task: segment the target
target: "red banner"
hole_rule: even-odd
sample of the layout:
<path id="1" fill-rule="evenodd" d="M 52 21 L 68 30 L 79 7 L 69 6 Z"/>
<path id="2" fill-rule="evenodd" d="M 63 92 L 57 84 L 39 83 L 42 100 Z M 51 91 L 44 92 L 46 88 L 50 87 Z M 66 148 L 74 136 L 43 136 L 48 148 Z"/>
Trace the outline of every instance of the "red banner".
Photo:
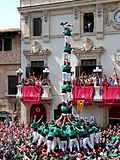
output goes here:
<path id="1" fill-rule="evenodd" d="M 23 86 L 22 91 L 22 102 L 24 103 L 33 104 L 37 104 L 41 102 L 42 87 L 40 86 Z"/>
<path id="2" fill-rule="evenodd" d="M 77 87 L 79 86 L 74 86 L 73 91 L 73 104 L 77 105 L 75 104 L 77 104 L 77 100 L 84 100 L 84 105 L 87 106 L 91 106 L 93 103 L 94 90 L 94 86 L 87 86 L 83 87 L 85 86 Z"/>
<path id="3" fill-rule="evenodd" d="M 103 87 L 102 90 L 102 106 L 109 107 L 120 107 L 120 87 Z"/>

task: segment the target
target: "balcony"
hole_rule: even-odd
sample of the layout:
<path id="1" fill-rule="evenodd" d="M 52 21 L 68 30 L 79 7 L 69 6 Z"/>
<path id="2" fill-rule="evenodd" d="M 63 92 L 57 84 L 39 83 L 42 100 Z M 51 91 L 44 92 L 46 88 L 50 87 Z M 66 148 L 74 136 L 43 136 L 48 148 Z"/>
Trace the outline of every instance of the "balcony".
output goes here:
<path id="1" fill-rule="evenodd" d="M 44 100 L 51 100 L 52 98 L 52 87 L 50 86 L 43 86 L 42 89 L 43 87 L 43 91 L 41 99 Z M 99 86 L 95 86 L 94 98 L 93 98 L 95 102 L 102 102 L 102 100 L 101 87 Z M 22 85 L 17 85 L 17 93 L 16 98 L 18 99 L 22 99 Z M 71 101 L 73 99 L 73 95 L 71 93 Z"/>
<path id="2" fill-rule="evenodd" d="M 42 88 L 43 90 L 41 99 L 44 100 L 48 100 L 52 99 L 52 87 L 50 86 L 42 86 Z M 22 99 L 22 85 L 17 85 L 17 91 L 16 98 L 18 99 Z"/>

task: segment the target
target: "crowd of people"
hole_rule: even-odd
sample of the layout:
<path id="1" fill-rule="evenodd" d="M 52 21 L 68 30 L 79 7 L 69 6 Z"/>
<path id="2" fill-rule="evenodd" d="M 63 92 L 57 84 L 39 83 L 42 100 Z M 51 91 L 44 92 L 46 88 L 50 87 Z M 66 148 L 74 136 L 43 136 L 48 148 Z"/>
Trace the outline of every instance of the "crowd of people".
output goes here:
<path id="1" fill-rule="evenodd" d="M 100 72 L 92 72 L 92 74 L 86 74 L 84 71 L 78 78 L 74 78 L 72 82 L 73 85 L 80 86 L 119 86 L 119 78 L 114 72 L 112 76 L 108 76 L 107 78 L 106 74 L 102 74 L 102 72 L 98 73 Z"/>
<path id="2" fill-rule="evenodd" d="M 0 121 L 0 160 L 26 160 L 24 159 L 32 160 L 118 160 L 120 157 L 120 126 L 108 126 L 104 128 L 101 128 L 95 124 L 86 123 L 81 119 L 79 119 L 71 115 L 71 118 L 68 114 L 62 116 L 57 120 L 52 120 L 46 123 L 42 121 L 42 117 L 37 121 L 35 121 L 36 117 L 34 119 L 33 123 L 29 124 L 20 124 L 19 121 L 3 121 L 5 122 Z"/>
<path id="3" fill-rule="evenodd" d="M 73 116 L 72 110 L 73 106 L 70 102 L 70 95 L 72 87 L 72 84 L 78 86 L 99 85 L 114 86 L 119 84 L 116 78 L 116 73 L 113 77 L 107 78 L 105 74 L 102 76 L 98 73 L 92 73 L 91 75 L 87 75 L 83 72 L 79 78 L 75 79 L 71 83 L 71 68 L 70 64 L 71 54 L 71 31 L 70 27 L 73 27 L 67 22 L 60 25 L 63 25 L 64 29 L 65 46 L 63 51 L 64 63 L 61 68 L 62 72 L 62 77 L 61 96 L 62 98 L 61 113 L 60 117 L 56 120 L 53 119 L 49 122 L 43 122 L 41 117 L 38 121 L 36 116 L 31 124 L 22 124 L 17 121 L 11 121 L 0 122 L 0 139 L 1 137 L 0 146 L 0 159 L 3 160 L 50 160 L 111 160 L 118 160 L 120 157 L 120 126 L 109 126 L 102 128 L 94 123 L 84 122 L 84 120 L 77 116 Z M 28 76 L 30 78 L 22 79 L 21 84 L 26 85 L 38 85 L 42 86 L 46 85 L 50 85 L 50 81 L 46 79 L 42 79 L 41 77 L 37 78 L 34 76 Z"/>
<path id="4" fill-rule="evenodd" d="M 45 78 L 44 78 L 41 76 L 36 76 L 38 77 L 30 75 L 29 77 L 23 78 L 22 79 L 20 83 L 20 84 L 28 86 L 30 85 L 35 86 L 47 86 L 45 85 L 50 86 L 51 84 L 51 83 L 49 79 Z"/>

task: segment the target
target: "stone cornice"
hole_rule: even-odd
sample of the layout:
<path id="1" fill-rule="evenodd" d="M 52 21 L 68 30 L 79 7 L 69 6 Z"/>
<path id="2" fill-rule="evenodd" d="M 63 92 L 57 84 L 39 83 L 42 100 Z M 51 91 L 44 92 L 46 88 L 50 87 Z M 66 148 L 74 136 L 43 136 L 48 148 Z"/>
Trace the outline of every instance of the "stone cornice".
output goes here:
<path id="1" fill-rule="evenodd" d="M 18 7 L 18 9 L 20 13 L 25 12 L 39 11 L 48 10 L 56 9 L 67 8 L 75 7 L 76 5 L 78 6 L 91 5 L 95 5 L 99 3 L 99 4 L 102 3 L 112 3 L 119 2 L 119 0 L 73 0 L 75 1 L 71 1 L 57 2 L 45 3 L 38 5 L 31 5 L 30 7 L 30 5 L 22 7 Z"/>

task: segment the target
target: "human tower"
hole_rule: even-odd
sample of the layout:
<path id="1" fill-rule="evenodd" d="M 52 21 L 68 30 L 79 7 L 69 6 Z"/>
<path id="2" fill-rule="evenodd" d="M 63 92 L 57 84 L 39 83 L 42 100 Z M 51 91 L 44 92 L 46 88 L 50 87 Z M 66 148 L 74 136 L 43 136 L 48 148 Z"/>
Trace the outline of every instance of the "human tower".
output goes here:
<path id="1" fill-rule="evenodd" d="M 72 76 L 71 69 L 71 62 L 70 64 L 71 58 L 71 53 L 72 49 L 71 47 L 72 39 L 71 35 L 72 29 L 72 25 L 67 22 L 63 23 L 63 21 L 61 24 L 64 28 L 63 35 L 64 33 L 64 39 L 63 56 L 63 65 L 61 66 L 62 74 L 62 83 L 61 90 L 62 104 L 61 109 L 62 115 L 66 115 L 67 113 L 67 115 L 71 114 L 72 110 L 71 103 L 70 105 L 71 99 L 71 92 L 72 88 L 71 81 L 71 74 Z"/>

